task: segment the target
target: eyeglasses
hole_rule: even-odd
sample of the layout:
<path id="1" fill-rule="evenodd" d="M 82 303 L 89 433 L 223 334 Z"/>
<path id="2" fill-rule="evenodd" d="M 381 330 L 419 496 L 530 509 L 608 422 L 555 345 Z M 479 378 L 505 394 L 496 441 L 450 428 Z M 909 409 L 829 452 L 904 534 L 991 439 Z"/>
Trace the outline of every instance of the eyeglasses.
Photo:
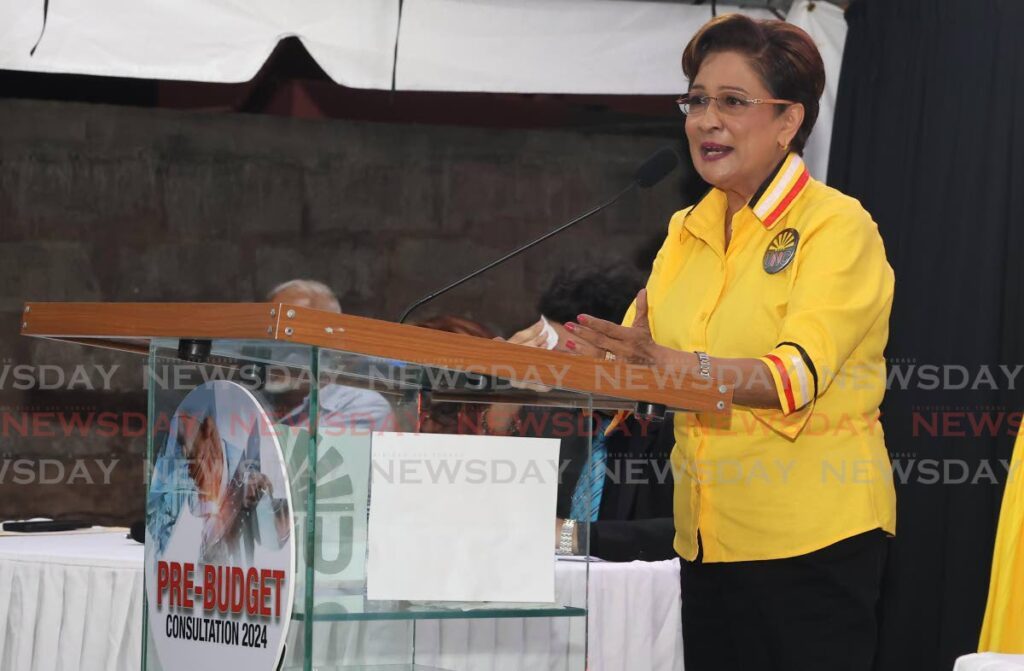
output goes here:
<path id="1" fill-rule="evenodd" d="M 704 113 L 710 105 L 711 101 L 715 102 L 720 113 L 730 116 L 739 116 L 747 112 L 756 105 L 769 104 L 791 105 L 796 103 L 792 101 L 780 99 L 762 99 L 758 98 L 748 99 L 734 95 L 714 96 L 703 95 L 697 96 L 683 95 L 676 102 L 683 114 L 689 116 L 698 116 Z"/>

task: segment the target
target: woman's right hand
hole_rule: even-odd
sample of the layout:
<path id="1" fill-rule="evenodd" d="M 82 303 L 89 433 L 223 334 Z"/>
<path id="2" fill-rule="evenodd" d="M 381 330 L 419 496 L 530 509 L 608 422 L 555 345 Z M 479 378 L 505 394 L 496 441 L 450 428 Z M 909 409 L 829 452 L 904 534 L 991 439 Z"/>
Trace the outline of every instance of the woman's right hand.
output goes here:
<path id="1" fill-rule="evenodd" d="M 510 337 L 507 342 L 515 344 L 538 348 L 546 348 L 547 339 L 547 335 L 544 328 L 544 320 L 540 319 L 535 323 L 530 326 L 519 331 Z"/>
<path id="2" fill-rule="evenodd" d="M 504 341 L 512 344 L 516 344 L 536 348 L 547 349 L 547 334 L 545 331 L 545 320 L 542 318 L 535 323 L 519 331 Z M 534 383 L 521 383 L 514 381 L 509 381 L 512 387 L 520 389 L 525 389 L 541 393 L 550 392 L 550 388 Z M 503 340 L 500 337 L 495 340 Z"/>

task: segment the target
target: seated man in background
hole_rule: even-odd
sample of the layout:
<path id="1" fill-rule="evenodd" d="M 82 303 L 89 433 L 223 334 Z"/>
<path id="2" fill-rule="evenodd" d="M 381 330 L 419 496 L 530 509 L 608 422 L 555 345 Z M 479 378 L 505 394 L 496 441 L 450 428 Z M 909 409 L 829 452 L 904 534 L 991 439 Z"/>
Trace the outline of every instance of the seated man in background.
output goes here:
<path id="1" fill-rule="evenodd" d="M 275 286 L 267 295 L 267 301 L 273 303 L 282 303 L 338 313 L 342 313 L 339 300 L 328 286 L 320 282 L 309 279 L 293 279 Z"/>
<path id="2" fill-rule="evenodd" d="M 363 432 L 382 430 L 395 430 L 395 420 L 391 406 L 381 394 L 372 390 L 331 383 L 322 386 L 319 391 L 320 415 L 318 419 L 319 426 Z M 268 293 L 266 302 L 281 303 L 338 313 L 342 312 L 340 303 L 335 295 L 325 284 L 310 279 L 293 279 L 277 286 Z M 308 421 L 309 409 L 309 397 L 305 394 L 303 399 L 282 417 L 280 421 L 285 424 L 298 425 Z M 300 355 L 294 358 L 300 366 L 306 357 Z"/>
<path id="3" fill-rule="evenodd" d="M 589 541 L 589 554 L 611 561 L 674 559 L 672 504 L 673 483 L 670 456 L 674 443 L 671 414 L 661 422 L 650 422 L 631 416 L 613 428 L 610 414 L 594 413 L 581 431 L 562 437 L 561 462 L 565 467 L 559 488 L 555 546 L 560 546 L 563 530 L 572 532 L 574 553 L 585 552 Z M 551 349 L 562 348 L 567 335 L 563 325 L 583 313 L 611 321 L 620 321 L 645 279 L 629 265 L 577 266 L 560 272 L 538 301 L 539 321 L 510 337 L 508 342 Z M 552 422 L 546 424 L 579 427 L 581 422 Z M 585 535 L 584 526 L 574 522 L 590 521 L 589 539 Z M 592 436 L 591 455 L 587 460 L 587 433 Z"/>

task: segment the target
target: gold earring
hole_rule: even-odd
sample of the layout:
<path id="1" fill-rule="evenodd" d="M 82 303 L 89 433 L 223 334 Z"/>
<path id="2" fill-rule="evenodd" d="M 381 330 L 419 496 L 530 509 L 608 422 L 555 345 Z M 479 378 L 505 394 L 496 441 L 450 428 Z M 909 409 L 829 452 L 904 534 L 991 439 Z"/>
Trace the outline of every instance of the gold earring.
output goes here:
<path id="1" fill-rule="evenodd" d="M 778 142 L 779 148 L 784 150 L 788 148 L 788 143 L 781 141 Z"/>

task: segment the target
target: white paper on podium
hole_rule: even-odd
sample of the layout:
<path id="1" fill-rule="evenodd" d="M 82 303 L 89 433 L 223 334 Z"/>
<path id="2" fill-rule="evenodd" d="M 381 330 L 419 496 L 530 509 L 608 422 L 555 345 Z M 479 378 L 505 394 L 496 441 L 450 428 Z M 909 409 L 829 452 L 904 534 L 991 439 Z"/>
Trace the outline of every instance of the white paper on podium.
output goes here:
<path id="1" fill-rule="evenodd" d="M 554 602 L 554 533 L 560 440 L 555 439 L 462 435 L 377 433 L 373 435 L 367 577 L 367 597 L 376 600 Z"/>

